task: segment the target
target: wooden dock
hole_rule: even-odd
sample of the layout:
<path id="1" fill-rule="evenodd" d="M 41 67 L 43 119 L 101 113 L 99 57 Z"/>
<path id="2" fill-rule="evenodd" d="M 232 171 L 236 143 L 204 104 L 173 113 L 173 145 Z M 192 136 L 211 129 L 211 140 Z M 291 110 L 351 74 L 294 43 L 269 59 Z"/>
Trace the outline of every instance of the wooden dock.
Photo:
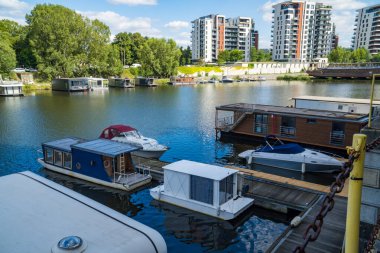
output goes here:
<path id="1" fill-rule="evenodd" d="M 248 192 L 243 195 L 255 198 L 255 205 L 281 212 L 289 212 L 289 210 L 294 210 L 300 213 L 302 220 L 301 224 L 295 228 L 289 226 L 277 240 L 276 240 L 266 252 L 292 252 L 298 245 L 302 245 L 303 241 L 303 235 L 308 225 L 313 222 L 314 218 L 320 209 L 324 194 L 329 191 L 329 187 L 294 179 L 279 176 L 247 169 L 228 166 L 241 172 L 242 185 L 249 185 Z M 322 231 L 317 241 L 308 243 L 307 252 L 325 253 L 330 252 L 340 252 L 344 239 L 347 201 L 346 197 L 348 188 L 346 184 L 343 192 L 335 197 L 335 204 L 333 210 L 329 212 L 324 220 Z M 169 163 L 156 160 L 133 156 L 133 159 L 136 165 L 143 165 L 151 167 L 151 173 L 154 180 L 163 181 L 163 167 Z"/>

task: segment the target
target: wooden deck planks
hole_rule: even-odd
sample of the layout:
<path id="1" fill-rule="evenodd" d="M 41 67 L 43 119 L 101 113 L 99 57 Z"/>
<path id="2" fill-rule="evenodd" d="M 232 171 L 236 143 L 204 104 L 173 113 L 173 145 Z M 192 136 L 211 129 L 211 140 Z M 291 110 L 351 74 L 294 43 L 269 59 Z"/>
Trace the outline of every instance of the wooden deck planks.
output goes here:
<path id="1" fill-rule="evenodd" d="M 335 205 L 332 211 L 328 213 L 324 220 L 323 226 L 320 235 L 317 240 L 308 244 L 306 252 L 324 253 L 331 252 L 339 252 L 343 244 L 345 229 L 347 198 L 337 197 L 335 199 Z M 282 240 L 278 240 L 267 252 L 274 252 L 278 253 L 285 252 L 291 252 L 299 245 L 303 244 L 303 236 L 306 229 L 309 224 L 312 223 L 321 206 L 322 199 L 318 201 L 306 215 L 300 226 L 286 231 L 287 233 L 282 236 Z"/>

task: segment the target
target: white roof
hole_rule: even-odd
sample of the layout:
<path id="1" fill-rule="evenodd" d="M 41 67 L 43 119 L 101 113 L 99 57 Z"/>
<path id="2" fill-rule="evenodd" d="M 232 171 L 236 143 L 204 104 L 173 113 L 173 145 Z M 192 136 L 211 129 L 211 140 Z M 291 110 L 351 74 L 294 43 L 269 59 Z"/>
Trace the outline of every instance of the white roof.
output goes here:
<path id="1" fill-rule="evenodd" d="M 212 165 L 201 163 L 185 160 L 180 160 L 182 161 L 175 162 L 170 164 L 163 167 L 165 170 L 169 170 L 179 172 L 186 174 L 207 178 L 219 181 L 225 178 L 230 175 L 238 172 L 237 170 L 231 169 L 224 167 Z"/>
<path id="2" fill-rule="evenodd" d="M 2 252 L 52 252 L 52 247 L 56 247 L 57 243 L 63 238 L 71 235 L 80 237 L 87 245 L 87 252 L 104 252 L 123 253 L 137 248 L 139 252 L 167 252 L 166 245 L 161 235 L 156 231 L 126 216 L 73 191 L 30 172 L 24 172 L 0 177 L 0 222 L 1 226 L 0 233 L 0 248 Z"/>
<path id="3" fill-rule="evenodd" d="M 299 97 L 294 97 L 291 99 L 296 100 L 296 99 L 303 100 L 321 101 L 334 102 L 347 103 L 366 104 L 370 104 L 370 99 L 358 99 L 352 98 L 336 97 L 332 97 L 314 96 L 297 96 Z M 373 104 L 376 105 L 380 105 L 380 101 L 375 101 L 374 99 Z"/>

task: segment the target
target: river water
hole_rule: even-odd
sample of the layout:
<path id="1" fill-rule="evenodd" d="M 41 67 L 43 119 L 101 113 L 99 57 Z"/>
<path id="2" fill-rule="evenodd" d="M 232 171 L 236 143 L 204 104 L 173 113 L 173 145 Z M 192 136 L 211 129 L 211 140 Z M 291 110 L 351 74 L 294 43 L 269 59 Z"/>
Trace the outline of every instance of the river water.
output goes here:
<path id="1" fill-rule="evenodd" d="M 90 139 L 97 138 L 102 129 L 112 124 L 127 124 L 139 129 L 145 136 L 154 138 L 171 148 L 160 159 L 169 162 L 185 159 L 214 164 L 236 163 L 236 153 L 252 146 L 215 141 L 214 122 L 215 106 L 240 102 L 279 105 L 291 105 L 290 98 L 302 95 L 333 96 L 359 98 L 370 98 L 370 81 L 342 81 L 306 82 L 266 81 L 264 82 L 173 87 L 167 86 L 153 88 L 115 89 L 85 93 L 41 92 L 28 94 L 24 97 L 8 98 L 0 98 L 0 176 L 26 170 L 30 170 L 60 183 L 158 230 L 165 238 L 170 252 L 218 251 L 232 252 L 262 252 L 285 230 L 288 217 L 254 207 L 244 214 L 239 220 L 232 222 L 224 222 L 179 208 L 155 202 L 149 195 L 149 189 L 152 185 L 134 193 L 122 193 L 85 183 L 81 181 L 45 171 L 36 161 L 41 142 L 72 136 Z M 292 175 L 287 172 L 275 172 L 290 177 L 329 184 L 334 175 L 322 176 L 308 176 Z M 375 97 L 380 97 L 380 91 L 375 90 Z"/>

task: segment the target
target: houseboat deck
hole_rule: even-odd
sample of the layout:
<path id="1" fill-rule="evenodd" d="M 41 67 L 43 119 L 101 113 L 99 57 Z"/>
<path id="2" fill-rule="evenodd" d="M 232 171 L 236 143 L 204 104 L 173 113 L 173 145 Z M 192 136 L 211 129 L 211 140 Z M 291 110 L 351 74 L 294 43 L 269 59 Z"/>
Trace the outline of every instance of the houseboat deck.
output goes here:
<path id="1" fill-rule="evenodd" d="M 250 112 L 263 112 L 272 114 L 291 115 L 296 115 L 312 117 L 319 117 L 337 119 L 341 119 L 358 121 L 359 120 L 365 122 L 368 116 L 367 114 L 356 114 L 344 112 L 338 112 L 318 110 L 300 108 L 279 106 L 269 105 L 253 104 L 243 103 L 235 103 L 237 104 L 232 104 L 220 106 L 216 107 L 216 110 L 229 111 L 237 111 L 249 113 Z"/>

